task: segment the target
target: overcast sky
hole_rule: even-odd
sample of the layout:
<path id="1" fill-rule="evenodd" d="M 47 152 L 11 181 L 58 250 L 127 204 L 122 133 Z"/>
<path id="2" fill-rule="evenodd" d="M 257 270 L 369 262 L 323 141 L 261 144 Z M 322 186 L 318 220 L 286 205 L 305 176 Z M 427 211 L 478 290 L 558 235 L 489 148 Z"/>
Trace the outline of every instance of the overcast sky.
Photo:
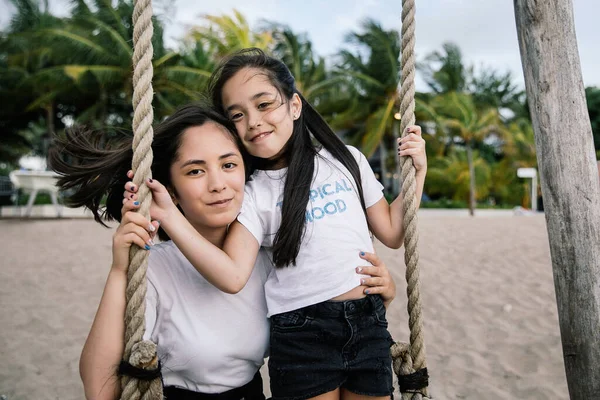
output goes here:
<path id="1" fill-rule="evenodd" d="M 234 7 L 242 12 L 254 27 L 262 19 L 285 23 L 298 32 L 307 32 L 317 52 L 321 55 L 327 56 L 335 53 L 343 44 L 345 34 L 353 29 L 358 29 L 360 22 L 366 18 L 373 18 L 389 29 L 400 28 L 401 0 L 229 0 L 200 1 L 196 0 L 172 0 L 172 6 L 165 7 L 166 0 L 155 0 L 156 7 L 168 16 L 167 43 L 174 44 L 190 25 L 202 23 L 201 14 L 218 14 L 229 13 Z M 522 84 L 523 80 L 514 17 L 513 0 L 428 0 L 417 2 L 417 27 L 416 50 L 418 58 L 440 48 L 444 42 L 451 41 L 459 45 L 468 64 L 489 66 L 501 71 L 512 71 L 516 81 Z M 598 28 L 600 11 L 600 0 L 573 0 L 576 29 L 584 83 L 587 86 L 600 86 L 600 33 Z M 0 27 L 6 26 L 11 11 L 7 0 L 0 0 Z M 68 12 L 68 0 L 50 0 L 52 11 L 62 15 Z M 424 89 L 419 80 L 417 85 Z"/>

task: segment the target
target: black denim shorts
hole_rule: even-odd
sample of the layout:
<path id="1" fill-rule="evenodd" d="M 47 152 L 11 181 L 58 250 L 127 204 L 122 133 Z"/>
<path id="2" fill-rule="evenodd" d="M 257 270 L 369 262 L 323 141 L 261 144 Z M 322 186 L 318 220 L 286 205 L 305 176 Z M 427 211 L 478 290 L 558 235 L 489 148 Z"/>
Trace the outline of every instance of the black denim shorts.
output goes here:
<path id="1" fill-rule="evenodd" d="M 393 396 L 392 367 L 390 348 L 393 342 L 389 332 L 383 302 L 379 295 L 371 295 L 361 299 L 344 301 L 328 301 L 285 313 L 271 316 L 269 372 L 272 396 L 274 400 L 298 400 L 310 398 L 332 391 L 339 387 L 360 395 L 375 396 Z"/>

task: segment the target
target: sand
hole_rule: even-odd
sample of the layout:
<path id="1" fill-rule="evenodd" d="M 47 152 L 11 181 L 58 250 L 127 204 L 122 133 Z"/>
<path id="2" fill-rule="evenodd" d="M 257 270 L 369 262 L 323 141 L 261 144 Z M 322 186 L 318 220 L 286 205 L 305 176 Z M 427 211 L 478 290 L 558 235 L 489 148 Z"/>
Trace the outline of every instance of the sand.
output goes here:
<path id="1" fill-rule="evenodd" d="M 420 244 L 422 285 L 428 365 L 431 378 L 430 392 L 435 399 L 567 399 L 568 395 L 564 370 L 545 221 L 542 215 L 520 217 L 503 214 L 495 217 L 488 215 L 470 218 L 455 214 L 423 212 L 420 219 Z M 111 230 L 102 227 L 90 220 L 0 220 L 0 396 L 9 400 L 82 399 L 83 393 L 78 372 L 78 358 L 98 303 L 110 263 Z M 398 294 L 388 313 L 391 333 L 399 341 L 408 337 L 403 259 L 402 250 L 394 251 L 378 245 L 377 250 L 392 271 L 398 286 Z"/>

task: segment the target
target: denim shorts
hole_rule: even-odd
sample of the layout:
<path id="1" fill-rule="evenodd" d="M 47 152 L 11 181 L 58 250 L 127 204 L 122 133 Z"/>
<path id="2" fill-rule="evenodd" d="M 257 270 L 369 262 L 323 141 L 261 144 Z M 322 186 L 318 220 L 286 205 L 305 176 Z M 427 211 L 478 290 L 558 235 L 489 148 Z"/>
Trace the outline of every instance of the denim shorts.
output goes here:
<path id="1" fill-rule="evenodd" d="M 274 400 L 299 400 L 314 397 L 331 391 L 340 387 L 356 394 L 370 396 L 393 396 L 392 363 L 390 349 L 393 341 L 387 329 L 386 311 L 380 295 L 370 295 L 362 299 L 343 301 L 328 301 L 296 310 L 271 316 L 269 372 L 272 396 Z"/>

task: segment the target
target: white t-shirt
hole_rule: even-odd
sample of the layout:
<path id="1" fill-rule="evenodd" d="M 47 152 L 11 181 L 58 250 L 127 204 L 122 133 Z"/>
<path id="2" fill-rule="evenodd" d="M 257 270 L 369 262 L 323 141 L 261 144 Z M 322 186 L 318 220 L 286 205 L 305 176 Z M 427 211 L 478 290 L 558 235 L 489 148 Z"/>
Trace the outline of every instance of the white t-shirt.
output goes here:
<path id="1" fill-rule="evenodd" d="M 260 252 L 252 274 L 243 290 L 234 295 L 224 293 L 209 283 L 199 274 L 172 241 L 153 246 L 150 255 L 147 276 L 148 282 L 146 302 L 146 332 L 143 338 L 153 340 L 158 346 L 158 356 L 161 361 L 164 384 L 203 393 L 218 393 L 242 386 L 250 381 L 263 363 L 268 347 L 269 325 L 264 294 L 264 287 L 270 263 L 264 251 Z"/>
<path id="2" fill-rule="evenodd" d="M 361 276 L 355 272 L 355 268 L 366 263 L 358 256 L 361 251 L 373 252 L 373 245 L 365 216 L 350 172 L 326 150 L 321 150 L 315 160 L 315 171 L 311 185 L 310 198 L 306 212 L 306 229 L 296 261 L 296 265 L 278 269 L 273 268 L 269 274 L 265 287 L 265 292 L 269 316 L 315 304 L 343 294 L 360 285 Z M 272 245 L 281 222 L 281 206 L 286 169 L 272 171 L 258 170 L 252 176 L 252 180 L 247 183 L 243 205 L 238 219 L 267 251 L 272 260 Z M 383 197 L 382 186 L 376 178 L 366 159 L 358 149 L 347 146 L 359 164 L 366 207 L 372 206 Z"/>

